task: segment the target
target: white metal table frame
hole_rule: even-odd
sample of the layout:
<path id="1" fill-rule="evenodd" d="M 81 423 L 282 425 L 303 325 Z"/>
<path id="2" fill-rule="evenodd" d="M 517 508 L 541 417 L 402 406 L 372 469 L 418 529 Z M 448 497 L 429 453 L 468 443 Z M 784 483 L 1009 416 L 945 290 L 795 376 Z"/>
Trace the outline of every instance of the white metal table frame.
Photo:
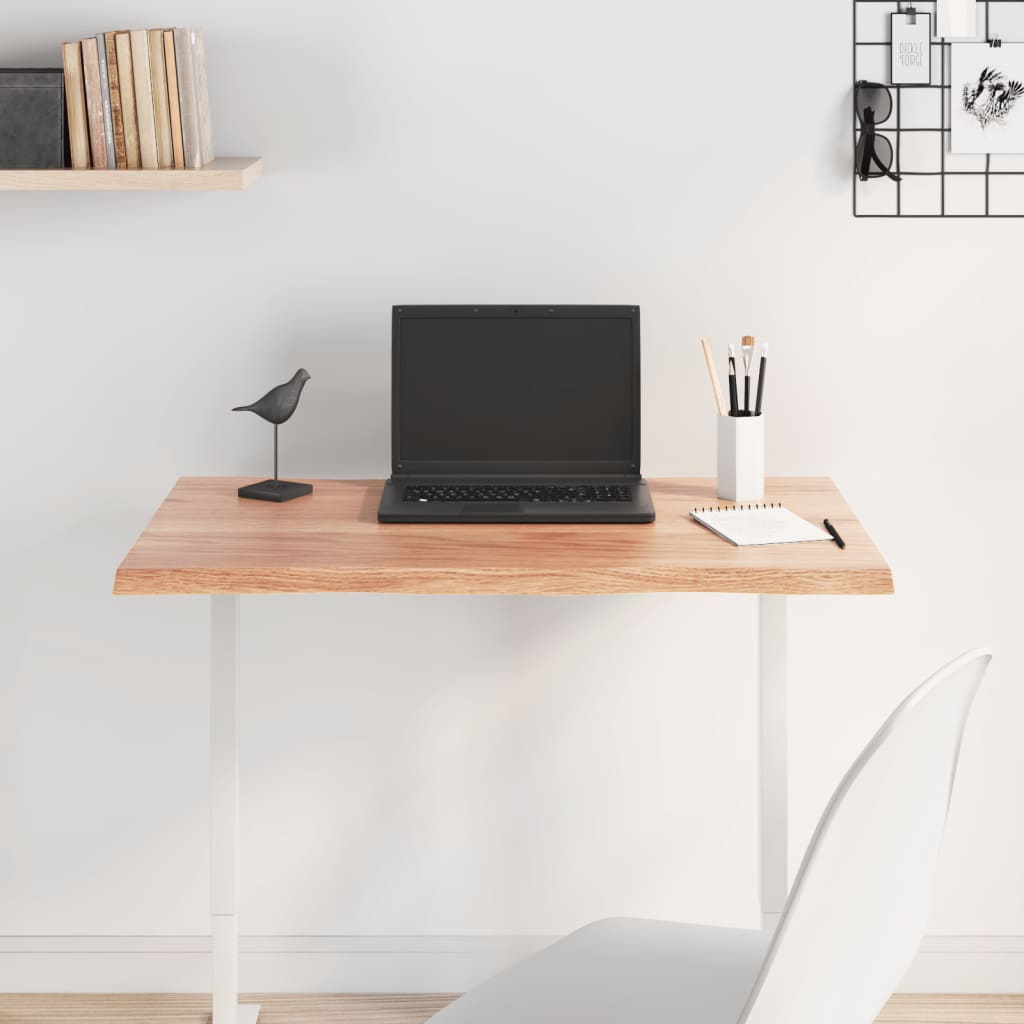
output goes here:
<path id="1" fill-rule="evenodd" d="M 256 1024 L 259 1005 L 238 1003 L 238 939 L 237 920 L 239 841 L 239 594 L 212 595 L 211 626 L 210 808 L 213 999 L 212 1024 Z M 759 648 L 760 902 L 763 928 L 770 929 L 776 926 L 788 892 L 787 831 L 787 713 L 786 698 L 787 606 L 784 594 L 759 596 Z"/>

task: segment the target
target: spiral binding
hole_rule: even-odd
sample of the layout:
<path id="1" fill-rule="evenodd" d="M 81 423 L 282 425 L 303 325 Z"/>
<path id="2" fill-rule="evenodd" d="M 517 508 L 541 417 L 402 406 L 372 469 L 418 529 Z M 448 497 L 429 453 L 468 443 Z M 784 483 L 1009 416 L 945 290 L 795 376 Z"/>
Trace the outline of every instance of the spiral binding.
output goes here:
<path id="1" fill-rule="evenodd" d="M 701 513 L 710 512 L 738 511 L 743 510 L 766 510 L 778 508 L 783 508 L 781 501 L 780 503 L 754 504 L 738 504 L 730 506 L 722 506 L 702 507 L 693 509 L 692 511 Z"/>

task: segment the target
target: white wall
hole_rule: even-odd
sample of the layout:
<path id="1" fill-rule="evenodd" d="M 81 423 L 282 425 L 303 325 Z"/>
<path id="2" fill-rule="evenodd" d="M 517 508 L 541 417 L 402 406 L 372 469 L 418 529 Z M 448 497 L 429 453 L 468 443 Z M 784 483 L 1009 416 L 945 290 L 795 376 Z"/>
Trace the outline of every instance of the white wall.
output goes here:
<path id="1" fill-rule="evenodd" d="M 282 434 L 283 467 L 293 475 L 382 476 L 388 467 L 389 308 L 393 302 L 629 302 L 643 307 L 645 471 L 650 475 L 712 474 L 715 424 L 697 336 L 724 344 L 750 332 L 774 346 L 768 409 L 770 473 L 831 473 L 894 566 L 896 597 L 792 601 L 792 846 L 800 852 L 837 777 L 889 708 L 931 669 L 970 645 L 991 644 L 997 655 L 971 724 L 924 957 L 911 987 L 1024 989 L 1024 829 L 1019 812 L 1022 769 L 1020 472 L 1018 222 L 853 220 L 849 184 L 850 9 L 848 4 L 401 0 L 46 3 L 7 0 L 0 65 L 55 64 L 60 41 L 117 26 L 205 24 L 218 152 L 264 155 L 269 174 L 244 194 L 0 194 L 4 468 L 0 800 L 0 987 L 198 988 L 205 984 L 206 865 L 207 601 L 110 597 L 115 566 L 178 474 L 264 474 L 270 435 L 255 419 L 226 412 L 303 365 L 313 373 L 299 413 Z M 249 935 L 242 984 L 252 987 L 456 988 L 530 944 L 605 914 L 637 914 L 748 926 L 757 923 L 754 598 L 656 595 L 581 599 L 339 596 L 244 600 L 242 931 Z"/>

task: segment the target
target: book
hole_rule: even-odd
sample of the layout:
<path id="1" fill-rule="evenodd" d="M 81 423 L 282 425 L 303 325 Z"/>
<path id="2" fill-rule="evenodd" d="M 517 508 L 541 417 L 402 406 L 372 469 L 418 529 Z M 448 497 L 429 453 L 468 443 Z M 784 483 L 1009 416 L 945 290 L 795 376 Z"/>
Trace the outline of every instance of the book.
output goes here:
<path id="1" fill-rule="evenodd" d="M 200 148 L 200 135 L 194 73 L 194 57 L 191 39 L 193 30 L 186 28 L 175 28 L 174 37 L 184 160 L 186 168 L 195 169 L 202 167 L 202 158 Z"/>
<path id="2" fill-rule="evenodd" d="M 104 124 L 97 43 L 93 36 L 81 41 L 81 49 L 84 85 L 92 167 L 98 169 L 107 169 L 107 161 L 104 131 Z"/>
<path id="3" fill-rule="evenodd" d="M 158 167 L 163 168 L 173 167 L 173 152 L 172 148 L 168 85 L 163 40 L 163 30 L 159 29 L 148 30 L 148 40 L 156 135 Z"/>
<path id="4" fill-rule="evenodd" d="M 129 33 L 125 31 L 115 32 L 115 38 L 125 141 L 126 165 L 127 169 L 137 169 L 141 167 L 141 155 L 135 95 L 134 74 Z"/>
<path id="5" fill-rule="evenodd" d="M 171 136 L 174 165 L 175 169 L 183 169 L 185 165 L 181 115 L 177 74 L 174 30 L 169 29 L 163 31 L 163 39 L 164 45 L 171 127 Z"/>
<path id="6" fill-rule="evenodd" d="M 81 44 L 75 42 L 62 44 L 71 164 L 73 169 L 87 169 L 91 166 L 90 159 L 89 131 L 86 111 Z"/>
<path id="7" fill-rule="evenodd" d="M 159 168 L 156 129 L 156 123 L 149 52 L 148 34 L 146 30 L 131 30 L 128 34 L 130 39 L 133 74 L 135 89 L 135 102 L 138 125 L 141 165 L 143 169 L 155 169 Z"/>
<path id="8" fill-rule="evenodd" d="M 110 90 L 109 73 L 105 40 L 103 34 L 97 34 L 96 41 L 99 70 L 101 104 L 102 104 L 104 142 L 106 154 L 106 166 L 111 169 L 116 168 L 116 158 L 114 145 L 112 112 Z"/>
<path id="9" fill-rule="evenodd" d="M 791 512 L 780 504 L 763 505 L 742 505 L 695 509 L 690 513 L 693 519 L 732 544 L 742 546 L 832 540 L 829 534 Z"/>
<path id="10" fill-rule="evenodd" d="M 106 55 L 110 101 L 112 130 L 115 160 L 113 165 L 118 169 L 125 169 L 127 165 L 119 71 L 115 36 L 115 32 L 106 32 L 103 36 L 103 44 Z"/>
<path id="11" fill-rule="evenodd" d="M 215 160 L 212 138 L 212 125 L 210 109 L 206 66 L 204 37 L 202 28 L 193 28 L 192 33 L 192 43 L 194 51 L 194 70 L 199 129 L 200 152 L 203 166 Z"/>

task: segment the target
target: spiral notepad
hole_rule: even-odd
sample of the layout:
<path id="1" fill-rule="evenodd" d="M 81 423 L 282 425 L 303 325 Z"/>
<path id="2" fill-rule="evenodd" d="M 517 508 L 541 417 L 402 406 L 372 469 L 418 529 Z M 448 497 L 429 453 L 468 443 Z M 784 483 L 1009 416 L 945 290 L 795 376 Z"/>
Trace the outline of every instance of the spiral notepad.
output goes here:
<path id="1" fill-rule="evenodd" d="M 791 512 L 780 504 L 746 505 L 700 508 L 691 511 L 691 517 L 724 539 L 737 546 L 761 545 L 831 540 L 829 534 Z"/>

